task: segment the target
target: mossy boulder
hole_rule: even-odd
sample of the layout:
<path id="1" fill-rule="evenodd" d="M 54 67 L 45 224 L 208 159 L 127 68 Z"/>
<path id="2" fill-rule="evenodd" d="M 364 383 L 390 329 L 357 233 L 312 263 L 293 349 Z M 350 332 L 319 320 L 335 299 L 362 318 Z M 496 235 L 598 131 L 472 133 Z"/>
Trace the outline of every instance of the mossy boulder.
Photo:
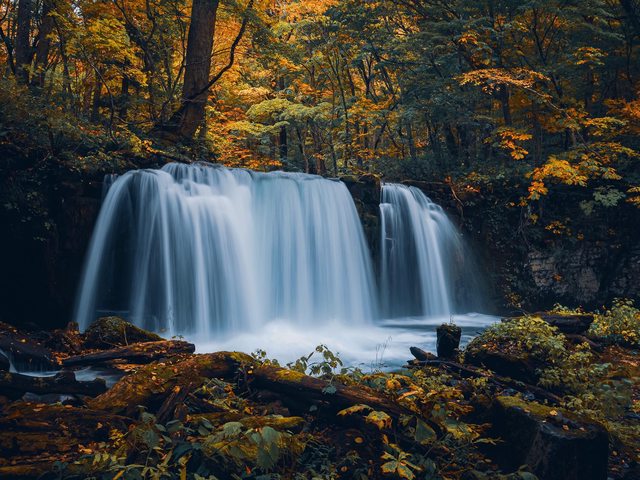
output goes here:
<path id="1" fill-rule="evenodd" d="M 101 317 L 89 326 L 84 335 L 84 341 L 85 347 L 102 349 L 128 345 L 135 343 L 145 342 L 162 341 L 162 337 L 154 333 L 144 330 L 117 316 L 110 316 L 108 317 Z"/>
<path id="2" fill-rule="evenodd" d="M 602 480 L 607 478 L 608 450 L 608 432 L 599 424 L 580 417 L 562 409 L 525 401 L 516 397 L 499 396 L 495 398 L 490 411 L 493 428 L 493 435 L 501 438 L 505 442 L 500 445 L 499 459 L 505 469 L 516 469 L 523 465 L 528 465 L 533 473 L 543 480 Z"/>
<path id="3" fill-rule="evenodd" d="M 469 343 L 465 351 L 465 362 L 477 366 L 488 368 L 501 375 L 532 384 L 537 384 L 544 369 L 552 367 L 565 360 L 567 354 L 564 335 L 558 333 L 557 328 L 536 317 L 521 317 L 507 320 L 491 326 Z"/>

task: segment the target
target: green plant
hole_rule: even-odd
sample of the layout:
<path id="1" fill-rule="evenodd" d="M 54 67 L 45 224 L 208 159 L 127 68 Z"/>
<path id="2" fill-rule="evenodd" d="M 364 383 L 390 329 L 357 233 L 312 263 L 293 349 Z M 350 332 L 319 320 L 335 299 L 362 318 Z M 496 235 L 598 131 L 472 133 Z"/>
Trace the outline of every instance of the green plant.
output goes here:
<path id="1" fill-rule="evenodd" d="M 640 346 L 640 309 L 636 308 L 633 301 L 628 299 L 615 299 L 611 308 L 596 316 L 593 323 L 590 328 L 589 333 L 594 336 L 604 338 L 614 343 L 636 346 Z"/>

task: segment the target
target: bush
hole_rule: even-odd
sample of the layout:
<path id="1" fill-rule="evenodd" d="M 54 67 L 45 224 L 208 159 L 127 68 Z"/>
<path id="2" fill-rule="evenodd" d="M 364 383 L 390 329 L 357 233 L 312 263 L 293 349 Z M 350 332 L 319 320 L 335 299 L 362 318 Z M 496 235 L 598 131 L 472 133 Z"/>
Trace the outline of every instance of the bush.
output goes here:
<path id="1" fill-rule="evenodd" d="M 626 299 L 615 299 L 611 308 L 603 313 L 596 316 L 589 332 L 592 335 L 606 339 L 611 342 L 631 346 L 640 346 L 640 310 L 634 306 L 634 301 Z"/>

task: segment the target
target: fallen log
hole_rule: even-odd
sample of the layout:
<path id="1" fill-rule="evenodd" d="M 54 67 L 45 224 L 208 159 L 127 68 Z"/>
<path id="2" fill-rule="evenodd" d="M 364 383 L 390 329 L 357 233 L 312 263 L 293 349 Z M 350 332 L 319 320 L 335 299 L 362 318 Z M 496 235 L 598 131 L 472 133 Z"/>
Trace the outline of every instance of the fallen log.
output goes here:
<path id="1" fill-rule="evenodd" d="M 94 353 L 84 354 L 70 357 L 62 361 L 63 366 L 69 367 L 70 366 L 92 365 L 116 361 L 123 361 L 127 363 L 140 364 L 146 364 L 157 360 L 175 355 L 187 353 L 190 354 L 195 351 L 195 345 L 184 341 L 165 340 L 152 342 L 138 343 L 127 346 L 112 349 Z"/>
<path id="2" fill-rule="evenodd" d="M 410 349 L 411 354 L 415 357 L 415 359 L 419 361 L 432 360 L 438 358 L 433 354 L 429 352 L 423 350 L 417 347 L 416 347 L 411 346 Z"/>
<path id="3" fill-rule="evenodd" d="M 186 359 L 175 357 L 165 362 L 154 363 L 140 367 L 137 371 L 125 376 L 106 392 L 99 396 L 88 401 L 88 407 L 115 413 L 134 414 L 137 410 L 139 405 L 150 406 L 158 401 L 162 402 L 175 387 L 186 388 L 191 384 L 201 385 L 209 378 L 215 378 L 228 379 L 237 376 L 241 365 L 249 365 L 255 361 L 251 356 L 237 352 L 215 352 L 217 353 L 191 355 Z"/>
<path id="4" fill-rule="evenodd" d="M 281 394 L 283 403 L 292 405 L 293 410 L 301 404 L 306 406 L 306 412 L 310 404 L 320 403 L 324 409 L 333 413 L 358 404 L 365 404 L 375 410 L 382 410 L 396 418 L 402 415 L 415 415 L 415 413 L 372 389 L 365 386 L 350 386 L 331 382 L 294 371 L 269 365 L 263 365 L 247 373 L 247 379 L 251 388 L 264 389 Z"/>
<path id="5" fill-rule="evenodd" d="M 68 461 L 70 469 L 74 467 L 72 462 L 83 453 L 84 446 L 99 442 L 108 442 L 113 431 L 126 432 L 134 420 L 104 412 L 56 404 L 49 405 L 26 402 L 16 402 L 4 408 L 0 420 L 0 478 L 42 478 L 43 474 L 50 472 L 55 461 Z"/>
<path id="6" fill-rule="evenodd" d="M 34 377 L 17 373 L 4 372 L 0 374 L 0 395 L 4 395 L 12 399 L 19 399 L 26 393 L 32 393 L 40 395 L 47 394 L 62 394 L 77 395 L 96 396 L 103 393 L 107 390 L 106 385 L 104 380 L 99 378 L 89 382 L 76 380 L 74 372 L 69 371 L 63 371 L 51 377 Z"/>
<path id="7" fill-rule="evenodd" d="M 556 403 L 560 403 L 562 399 L 558 396 L 540 387 L 507 377 L 500 376 L 495 374 L 489 374 L 476 367 L 463 365 L 449 360 L 435 359 L 436 360 L 416 361 L 411 362 L 410 368 L 419 368 L 425 366 L 440 366 L 448 370 L 453 370 L 462 376 L 487 378 L 488 381 L 501 388 L 512 388 L 521 392 L 529 392 L 542 399 Z"/>

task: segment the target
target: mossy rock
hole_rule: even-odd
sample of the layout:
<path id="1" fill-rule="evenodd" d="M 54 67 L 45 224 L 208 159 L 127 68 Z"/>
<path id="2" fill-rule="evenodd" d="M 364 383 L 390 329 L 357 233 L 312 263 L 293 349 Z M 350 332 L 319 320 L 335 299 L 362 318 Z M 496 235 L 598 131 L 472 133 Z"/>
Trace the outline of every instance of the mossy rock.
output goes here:
<path id="1" fill-rule="evenodd" d="M 110 348 L 143 342 L 161 341 L 163 338 L 156 334 L 142 329 L 119 317 L 115 316 L 101 317 L 89 326 L 84 335 L 84 343 L 87 348 Z"/>
<path id="2" fill-rule="evenodd" d="M 607 478 L 608 446 L 608 433 L 601 425 L 560 408 L 546 406 L 533 402 L 528 402 L 516 397 L 499 396 L 495 398 L 490 411 L 493 429 L 492 435 L 500 437 L 503 441 L 500 450 L 499 459 L 505 469 L 516 469 L 523 465 L 528 465 L 539 478 L 547 480 L 601 480 Z"/>

